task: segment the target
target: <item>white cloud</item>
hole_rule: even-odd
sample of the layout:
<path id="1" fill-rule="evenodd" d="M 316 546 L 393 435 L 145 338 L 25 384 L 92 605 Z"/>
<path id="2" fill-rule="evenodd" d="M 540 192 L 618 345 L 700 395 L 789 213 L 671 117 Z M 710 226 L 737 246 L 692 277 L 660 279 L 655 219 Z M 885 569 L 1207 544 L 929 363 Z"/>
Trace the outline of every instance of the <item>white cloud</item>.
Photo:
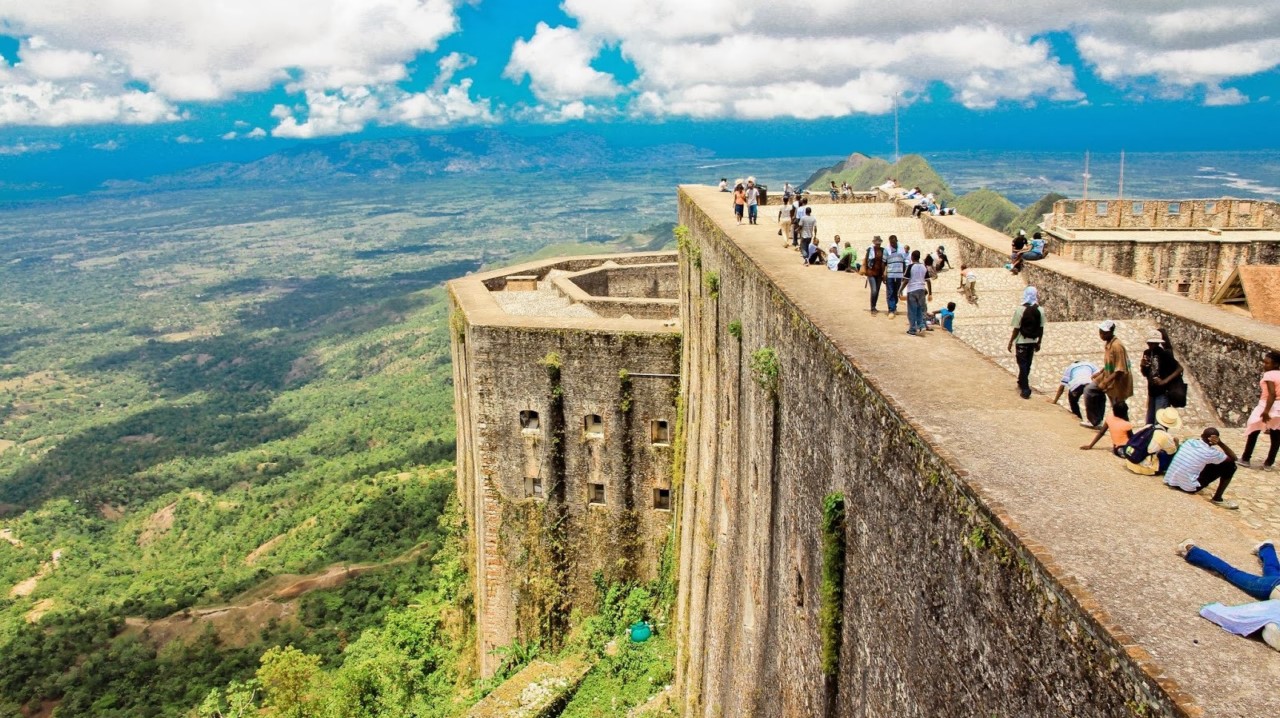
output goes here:
<path id="1" fill-rule="evenodd" d="M 612 105 L 620 94 L 632 115 L 711 117 L 829 117 L 860 113 L 883 113 L 926 94 L 934 83 L 946 84 L 956 101 L 974 110 L 1005 103 L 1086 102 L 1071 66 L 1059 59 L 1045 35 L 1053 32 L 1072 37 L 1090 67 L 1106 81 L 1138 95 L 1173 97 L 1203 96 L 1207 104 L 1248 100 L 1236 91 L 1220 89 L 1226 81 L 1280 66 L 1280 2 L 1273 0 L 1246 6 L 1219 0 L 1144 0 L 1119 5 L 1112 0 L 1022 0 L 971 0 L 961 5 L 932 7 L 926 18 L 891 3 L 861 3 L 854 9 L 847 0 L 699 0 L 564 0 L 562 7 L 577 26 L 552 27 L 540 22 L 530 38 L 515 42 L 505 74 L 514 81 L 528 80 L 548 119 Z M 638 76 L 623 89 L 616 77 L 591 67 L 605 47 L 616 47 Z"/>
<path id="2" fill-rule="evenodd" d="M 603 42 L 572 28 L 548 26 L 545 22 L 539 22 L 532 37 L 528 40 L 519 39 L 515 43 L 504 76 L 519 83 L 527 76 L 534 94 L 544 102 L 570 102 L 587 98 L 614 97 L 622 90 L 610 74 L 599 71 L 589 65 L 602 48 Z"/>
<path id="3" fill-rule="evenodd" d="M 43 142 L 39 141 L 27 143 L 27 142 L 20 141 L 10 145 L 0 145 L 0 156 L 12 156 L 39 153 L 54 151 L 61 148 L 60 144 L 52 142 Z"/>
<path id="4" fill-rule="evenodd" d="M 181 134 L 174 139 L 174 141 L 180 144 L 199 144 L 203 143 L 203 139 L 190 136 L 186 134 Z"/>
<path id="5" fill-rule="evenodd" d="M 459 30 L 456 8 L 465 0 L 197 0 L 111 0 L 86 6 L 82 0 L 0 0 L 5 33 L 23 38 L 13 67 L 0 62 L 0 126 L 105 123 L 149 123 L 181 119 L 178 103 L 226 100 L 241 93 L 262 91 L 281 86 L 308 99 L 355 95 L 362 86 L 378 97 L 393 92 L 398 82 L 408 79 L 408 64 L 424 52 L 435 52 L 440 40 Z M 441 62 L 439 86 L 434 88 L 446 116 L 457 108 L 454 74 L 467 67 L 470 59 L 455 53 Z M 318 115 L 332 111 L 345 116 L 322 120 L 331 128 L 353 127 L 368 108 L 338 111 L 321 99 Z M 307 124 L 294 119 L 294 128 Z"/>
<path id="6" fill-rule="evenodd" d="M 1230 106 L 1246 104 L 1250 101 L 1249 97 L 1236 88 L 1229 88 L 1211 87 L 1206 90 L 1204 102 L 1205 106 Z"/>
<path id="7" fill-rule="evenodd" d="M 244 136 L 250 139 L 260 139 L 266 137 L 268 133 L 264 129 L 260 127 L 255 127 Z"/>
<path id="8" fill-rule="evenodd" d="M 238 135 L 235 131 L 230 131 L 220 136 L 221 140 L 228 141 L 236 139 Z"/>
<path id="9" fill-rule="evenodd" d="M 115 139 L 108 139 L 106 141 L 92 145 L 92 148 L 96 150 L 111 152 L 120 149 L 122 143 Z"/>
<path id="10" fill-rule="evenodd" d="M 463 123 L 486 123 L 495 120 L 487 100 L 474 100 L 470 94 L 472 80 L 464 79 L 444 90 L 430 89 L 419 92 L 410 92 L 391 87 L 362 86 L 345 87 L 333 92 L 307 90 L 305 107 L 288 107 L 277 104 L 271 115 L 281 121 L 270 133 L 276 137 L 305 139 L 358 132 L 371 124 L 400 124 L 423 128 L 442 127 Z"/>

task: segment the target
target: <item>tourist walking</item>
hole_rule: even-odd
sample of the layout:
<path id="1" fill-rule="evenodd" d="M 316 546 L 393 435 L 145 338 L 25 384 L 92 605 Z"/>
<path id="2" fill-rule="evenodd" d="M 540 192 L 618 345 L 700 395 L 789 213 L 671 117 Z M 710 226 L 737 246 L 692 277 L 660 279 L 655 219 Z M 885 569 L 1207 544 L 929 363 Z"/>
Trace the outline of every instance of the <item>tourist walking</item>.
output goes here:
<path id="1" fill-rule="evenodd" d="M 908 303 L 908 311 L 909 327 L 907 333 L 916 336 L 922 336 L 926 330 L 927 298 L 931 296 L 931 282 L 928 268 L 920 262 L 920 252 L 916 249 L 911 256 L 911 262 L 905 274 L 905 283 L 902 292 Z"/>
<path id="2" fill-rule="evenodd" d="M 1106 400 L 1110 399 L 1112 413 L 1125 419 L 1129 419 L 1127 400 L 1134 393 L 1131 367 L 1125 347 L 1115 335 L 1116 323 L 1112 320 L 1106 320 L 1099 324 L 1099 335 L 1104 344 L 1103 368 L 1093 378 L 1084 393 L 1086 417 L 1080 425 L 1096 429 L 1102 422 L 1106 407 Z"/>
<path id="3" fill-rule="evenodd" d="M 1217 427 L 1208 427 L 1202 433 L 1200 438 L 1193 438 L 1182 442 L 1167 469 L 1164 483 L 1189 493 L 1196 493 L 1217 480 L 1218 486 L 1211 500 L 1214 506 L 1227 509 L 1238 509 L 1238 504 L 1224 500 L 1224 494 L 1236 471 L 1236 454 L 1222 442 Z"/>
<path id="4" fill-rule="evenodd" d="M 889 317 L 896 317 L 896 311 L 907 264 L 909 258 L 899 247 L 896 235 L 890 235 L 888 239 L 889 247 L 885 257 L 886 265 L 886 272 L 885 270 L 888 311 Z"/>
<path id="5" fill-rule="evenodd" d="M 1140 372 L 1147 380 L 1148 402 L 1145 416 L 1147 424 L 1154 423 L 1157 410 L 1169 407 L 1185 406 L 1186 386 L 1183 377 L 1183 369 L 1169 348 L 1162 332 L 1155 332 L 1147 337 L 1147 347 L 1140 361 Z"/>
<path id="6" fill-rule="evenodd" d="M 870 289 L 870 307 L 872 315 L 878 313 L 877 305 L 881 287 L 885 283 L 887 267 L 887 252 L 882 246 L 882 238 L 876 234 L 864 258 L 862 272 Z"/>
<path id="7" fill-rule="evenodd" d="M 1263 471 L 1272 471 L 1280 444 L 1280 411 L 1276 411 L 1274 406 L 1280 387 L 1280 352 L 1271 351 L 1265 356 L 1262 363 L 1261 389 L 1259 402 L 1249 417 L 1246 427 L 1247 435 L 1245 448 L 1240 459 L 1240 466 L 1251 467 L 1250 459 L 1258 441 L 1259 435 L 1263 430 L 1267 431 L 1270 443 L 1267 457 L 1262 466 Z"/>
<path id="8" fill-rule="evenodd" d="M 1053 398 L 1049 399 L 1049 403 L 1056 404 L 1065 392 L 1067 396 L 1070 410 L 1078 419 L 1083 419 L 1080 406 L 1080 400 L 1087 386 L 1098 369 L 1095 364 L 1082 360 L 1078 360 L 1069 365 L 1064 371 L 1057 391 Z"/>
<path id="9" fill-rule="evenodd" d="M 734 211 L 737 222 L 741 226 L 743 218 L 746 199 L 745 189 L 743 184 L 739 183 L 735 185 L 733 196 Z"/>
<path id="10" fill-rule="evenodd" d="M 749 179 L 746 187 L 745 198 L 748 212 L 749 224 L 753 225 L 757 224 L 758 215 L 759 191 L 754 182 L 754 179 Z"/>
<path id="11" fill-rule="evenodd" d="M 1013 328 L 1006 351 L 1015 352 L 1018 369 L 1017 383 L 1020 395 L 1024 399 L 1029 399 L 1032 393 L 1029 380 L 1034 354 L 1040 349 L 1045 323 L 1044 311 L 1038 304 L 1038 291 L 1034 286 L 1027 286 L 1024 291 L 1021 305 L 1014 312 L 1011 325 Z"/>

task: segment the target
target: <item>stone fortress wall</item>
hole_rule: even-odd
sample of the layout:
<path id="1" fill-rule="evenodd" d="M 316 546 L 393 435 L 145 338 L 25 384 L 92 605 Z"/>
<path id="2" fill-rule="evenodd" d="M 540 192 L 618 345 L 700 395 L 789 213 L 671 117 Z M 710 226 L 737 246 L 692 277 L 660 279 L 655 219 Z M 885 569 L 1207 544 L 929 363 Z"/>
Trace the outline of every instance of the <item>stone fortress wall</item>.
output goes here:
<path id="1" fill-rule="evenodd" d="M 1158 200 L 1106 200 L 1065 200 L 1057 202 L 1044 224 L 1052 251 L 1092 266 L 1200 301 L 1208 301 L 1238 264 L 1280 264 L 1280 203 L 1237 199 Z"/>
<path id="2" fill-rule="evenodd" d="M 691 229 L 690 251 L 682 255 L 683 390 L 687 446 L 680 491 L 677 689 L 683 694 L 684 716 L 1085 716 L 1184 715 L 1177 688 L 1154 679 L 1128 640 L 1075 584 L 1068 589 L 1048 552 L 1019 534 L 1016 522 L 969 477 L 916 419 L 926 398 L 896 396 L 881 384 L 893 372 L 905 380 L 916 369 L 904 354 L 880 363 L 866 357 L 864 338 L 833 339 L 813 317 L 841 323 L 840 316 L 791 297 L 799 281 L 777 276 L 820 269 L 762 267 L 730 239 L 704 206 L 683 188 L 679 198 L 680 223 Z M 844 495 L 848 508 L 838 668 L 827 674 L 822 666 L 822 614 L 824 498 L 835 491 Z M 763 387 L 752 356 L 765 347 L 778 357 L 776 388 Z M 718 296 L 710 296 L 704 276 L 718 275 Z M 734 321 L 741 321 L 740 339 L 728 331 Z"/>
<path id="3" fill-rule="evenodd" d="M 1126 274 L 1112 272 L 1109 266 L 1092 269 L 1093 262 L 1069 255 L 1064 263 L 1059 254 L 1050 254 L 1045 260 L 1025 263 L 1024 277 L 1040 290 L 1043 306 L 1049 321 L 1061 321 L 1151 319 L 1167 331 L 1180 357 L 1199 382 L 1222 421 L 1229 426 L 1242 426 L 1257 400 L 1256 376 L 1261 355 L 1273 348 L 1280 347 L 1280 336 L 1272 327 L 1148 284 L 1122 281 Z M 977 267 L 1000 267 L 1008 262 L 1010 238 L 965 217 L 924 217 L 925 236 L 955 238 L 963 249 L 959 260 Z M 898 215 L 911 216 L 910 202 L 898 201 Z M 1267 253 L 1274 252 L 1280 245 L 1269 243 Z"/>
<path id="4" fill-rule="evenodd" d="M 671 435 L 674 428 L 680 346 L 674 297 L 657 319 L 651 305 L 633 313 L 602 316 L 561 293 L 557 283 L 597 273 L 609 277 L 607 288 L 594 279 L 585 282 L 603 302 L 610 288 L 632 295 L 671 294 L 675 267 L 672 253 L 549 260 L 455 280 L 449 287 L 453 313 L 455 397 L 458 414 L 458 490 L 472 533 L 471 544 L 481 671 L 487 677 L 497 668 L 496 648 L 558 635 L 573 606 L 592 607 L 597 596 L 593 575 L 599 572 L 609 581 L 654 579 L 671 524 Z"/>

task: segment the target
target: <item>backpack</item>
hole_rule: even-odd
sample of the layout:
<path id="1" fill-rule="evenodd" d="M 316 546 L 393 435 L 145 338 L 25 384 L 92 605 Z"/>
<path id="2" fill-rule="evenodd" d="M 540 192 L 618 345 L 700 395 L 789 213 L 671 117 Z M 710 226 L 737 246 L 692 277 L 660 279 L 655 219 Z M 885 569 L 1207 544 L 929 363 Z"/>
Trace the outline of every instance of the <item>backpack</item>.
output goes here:
<path id="1" fill-rule="evenodd" d="M 1036 305 L 1025 305 L 1020 321 L 1018 329 L 1019 334 L 1025 339 L 1040 340 L 1043 334 L 1043 326 L 1039 309 Z"/>
<path id="2" fill-rule="evenodd" d="M 1143 462 L 1150 454 L 1149 447 L 1157 426 L 1152 424 L 1144 427 L 1133 433 L 1127 443 L 1122 447 L 1120 452 L 1125 459 L 1135 464 Z"/>

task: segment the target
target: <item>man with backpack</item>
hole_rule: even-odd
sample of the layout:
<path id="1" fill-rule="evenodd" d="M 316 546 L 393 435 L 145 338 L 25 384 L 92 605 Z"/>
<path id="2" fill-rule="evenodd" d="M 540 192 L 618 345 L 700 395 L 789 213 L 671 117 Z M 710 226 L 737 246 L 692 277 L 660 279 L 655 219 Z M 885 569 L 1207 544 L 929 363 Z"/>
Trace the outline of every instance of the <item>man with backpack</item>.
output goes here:
<path id="1" fill-rule="evenodd" d="M 1136 474 L 1150 476 L 1165 473 L 1179 447 L 1171 433 L 1181 427 L 1181 420 L 1176 408 L 1163 408 L 1156 413 L 1156 421 L 1137 431 L 1122 452 L 1122 456 L 1126 459 L 1126 468 Z"/>
<path id="2" fill-rule="evenodd" d="M 1008 343 L 1007 351 L 1014 352 L 1016 347 L 1016 359 L 1019 370 L 1018 377 L 1018 387 L 1020 395 L 1023 399 L 1029 399 L 1032 393 L 1029 380 L 1034 354 L 1039 350 L 1043 336 L 1045 321 L 1043 309 L 1038 305 L 1038 291 L 1034 286 L 1027 286 L 1024 292 L 1021 306 L 1015 310 L 1011 324 L 1013 330 Z"/>

